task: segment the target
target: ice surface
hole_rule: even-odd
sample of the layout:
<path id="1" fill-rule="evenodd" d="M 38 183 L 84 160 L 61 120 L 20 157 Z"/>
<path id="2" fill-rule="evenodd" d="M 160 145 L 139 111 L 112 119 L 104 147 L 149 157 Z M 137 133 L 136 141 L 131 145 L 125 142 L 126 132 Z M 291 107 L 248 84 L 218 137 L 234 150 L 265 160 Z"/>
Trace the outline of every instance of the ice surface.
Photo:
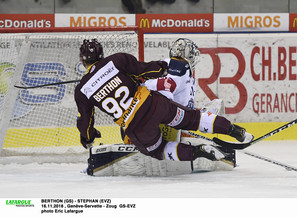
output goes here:
<path id="1" fill-rule="evenodd" d="M 0 198 L 5 199 L 52 198 L 145 198 L 151 198 L 155 199 L 164 198 L 191 198 L 195 199 L 208 198 L 213 198 L 218 199 L 225 198 L 240 199 L 247 198 L 260 199 L 264 198 L 279 199 L 287 198 L 292 199 L 297 203 L 297 171 L 289 171 L 284 168 L 268 162 L 254 158 L 239 152 L 237 154 L 237 161 L 238 167 L 231 171 L 218 171 L 166 177 L 138 177 L 132 176 L 110 177 L 93 177 L 80 173 L 87 165 L 83 163 L 73 164 L 6 164 L 0 166 Z M 292 166 L 297 167 L 297 141 L 263 141 L 251 146 L 247 150 Z"/>

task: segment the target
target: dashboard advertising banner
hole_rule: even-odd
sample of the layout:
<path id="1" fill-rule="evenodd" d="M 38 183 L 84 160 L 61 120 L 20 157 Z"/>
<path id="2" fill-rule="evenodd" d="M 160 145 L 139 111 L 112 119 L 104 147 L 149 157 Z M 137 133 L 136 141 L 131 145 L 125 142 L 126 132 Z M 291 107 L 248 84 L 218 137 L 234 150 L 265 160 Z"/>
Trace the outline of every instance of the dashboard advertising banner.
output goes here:
<path id="1" fill-rule="evenodd" d="M 1 14 L 0 19 L 0 29 L 3 28 L 47 28 L 54 27 L 55 20 L 54 19 L 54 14 Z"/>
<path id="2" fill-rule="evenodd" d="M 113 27 L 117 26 L 121 27 L 126 26 L 135 26 L 135 14 L 55 14 L 55 27 Z"/>
<path id="3" fill-rule="evenodd" d="M 297 14 L 290 14 L 289 17 L 290 15 L 289 20 L 290 24 L 289 25 L 289 31 L 292 32 L 297 32 Z"/>
<path id="4" fill-rule="evenodd" d="M 173 14 L 175 15 L 169 14 L 136 14 L 136 25 L 143 29 L 144 32 L 213 32 L 213 14 Z"/>
<path id="5" fill-rule="evenodd" d="M 268 14 L 262 13 L 214 13 L 214 32 L 232 32 L 236 31 L 237 32 L 248 31 L 252 32 L 279 31 L 289 31 L 289 13 L 266 13 Z"/>

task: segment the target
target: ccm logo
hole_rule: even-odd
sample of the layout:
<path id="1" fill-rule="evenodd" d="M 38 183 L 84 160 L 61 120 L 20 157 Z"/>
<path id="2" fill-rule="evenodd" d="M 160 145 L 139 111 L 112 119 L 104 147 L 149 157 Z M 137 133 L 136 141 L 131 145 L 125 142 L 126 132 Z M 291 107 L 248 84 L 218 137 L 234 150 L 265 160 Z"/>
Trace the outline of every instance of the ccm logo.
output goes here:
<path id="1" fill-rule="evenodd" d="M 137 147 L 133 146 L 120 146 L 118 149 L 118 151 L 133 152 L 134 152 L 138 151 Z"/>

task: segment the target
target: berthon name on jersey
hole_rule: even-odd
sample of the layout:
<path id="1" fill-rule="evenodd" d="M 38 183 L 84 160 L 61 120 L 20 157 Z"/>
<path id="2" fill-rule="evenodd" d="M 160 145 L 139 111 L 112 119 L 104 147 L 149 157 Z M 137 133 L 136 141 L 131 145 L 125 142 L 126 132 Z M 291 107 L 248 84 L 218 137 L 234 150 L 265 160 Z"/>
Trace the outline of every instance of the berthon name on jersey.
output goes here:
<path id="1" fill-rule="evenodd" d="M 121 79 L 117 76 L 109 82 L 102 88 L 98 91 L 98 93 L 93 96 L 94 99 L 98 102 L 99 102 L 105 97 L 112 91 L 122 83 Z"/>
<path id="2" fill-rule="evenodd" d="M 80 90 L 88 99 L 98 90 L 109 80 L 116 76 L 118 74 L 119 70 L 117 69 L 112 61 L 110 61 L 92 76 L 85 84 Z M 92 69 L 92 67 L 90 71 L 91 73 Z"/>

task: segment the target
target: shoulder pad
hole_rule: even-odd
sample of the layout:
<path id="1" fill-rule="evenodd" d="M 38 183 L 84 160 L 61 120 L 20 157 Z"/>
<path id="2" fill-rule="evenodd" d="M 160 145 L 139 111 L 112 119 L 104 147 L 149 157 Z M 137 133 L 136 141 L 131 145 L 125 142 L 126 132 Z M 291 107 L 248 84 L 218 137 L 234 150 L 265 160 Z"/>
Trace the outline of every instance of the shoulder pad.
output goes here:
<path id="1" fill-rule="evenodd" d="M 190 70 L 190 68 L 189 64 L 183 61 L 182 61 L 175 59 L 171 59 L 169 63 L 169 68 L 168 73 L 172 75 L 181 76 L 185 75 L 186 71 L 189 70 Z"/>

